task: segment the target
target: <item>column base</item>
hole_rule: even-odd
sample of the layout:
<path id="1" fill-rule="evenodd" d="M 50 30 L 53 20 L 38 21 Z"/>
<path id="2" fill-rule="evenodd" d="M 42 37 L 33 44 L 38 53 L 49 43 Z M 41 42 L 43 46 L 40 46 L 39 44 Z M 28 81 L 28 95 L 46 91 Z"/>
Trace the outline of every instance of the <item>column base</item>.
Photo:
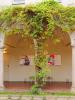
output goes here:
<path id="1" fill-rule="evenodd" d="M 75 87 L 71 87 L 71 92 L 75 93 Z"/>

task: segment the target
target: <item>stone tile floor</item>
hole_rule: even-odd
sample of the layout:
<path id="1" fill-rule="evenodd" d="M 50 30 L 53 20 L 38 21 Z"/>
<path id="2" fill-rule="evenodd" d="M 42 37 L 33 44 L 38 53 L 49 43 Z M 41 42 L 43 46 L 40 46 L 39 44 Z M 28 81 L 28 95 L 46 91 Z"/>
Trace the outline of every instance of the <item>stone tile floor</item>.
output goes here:
<path id="1" fill-rule="evenodd" d="M 13 95 L 10 96 L 6 95 L 0 95 L 0 100 L 75 100 L 75 96 L 43 96 L 45 97 L 39 96 L 27 96 Z"/>

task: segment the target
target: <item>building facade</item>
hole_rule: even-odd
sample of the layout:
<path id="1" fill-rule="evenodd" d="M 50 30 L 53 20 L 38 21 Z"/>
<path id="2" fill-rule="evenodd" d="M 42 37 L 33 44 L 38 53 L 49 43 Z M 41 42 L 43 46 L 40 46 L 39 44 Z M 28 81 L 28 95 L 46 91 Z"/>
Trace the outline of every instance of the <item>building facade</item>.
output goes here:
<path id="1" fill-rule="evenodd" d="M 4 34 L 0 34 L 0 89 L 3 89 L 4 85 L 4 82 L 19 82 L 30 81 L 30 77 L 35 75 L 35 69 L 33 61 L 34 55 L 34 49 L 33 40 L 28 38 L 24 39 L 21 38 L 21 36 L 17 36 L 17 35 L 6 37 L 2 35 Z M 59 37 L 61 38 L 62 42 L 56 45 L 54 44 L 49 40 L 46 41 L 45 46 L 46 50 L 48 53 L 49 56 L 52 53 L 54 53 L 61 56 L 61 64 L 59 65 L 53 66 L 55 65 L 48 65 L 49 69 L 50 67 L 50 73 L 49 71 L 48 76 L 52 77 L 52 80 L 55 82 L 71 82 L 72 84 L 71 90 L 75 92 L 75 32 L 74 32 L 69 35 L 68 34 L 65 36 L 64 32 L 62 36 L 62 32 Z M 4 0 L 6 1 L 0 0 L 0 6 L 6 6 L 14 4 L 29 4 L 38 2 L 41 0 Z M 20 64 L 22 63 L 21 61 L 24 56 L 28 55 L 26 56 L 28 56 L 30 60 L 30 65 L 28 66 Z M 62 3 L 65 5 L 71 5 L 75 3 L 71 1 L 73 0 L 69 0 L 69 3 L 68 0 L 61 0 L 61 4 Z M 4 46 L 6 50 L 3 49 Z M 70 43 L 69 45 L 67 44 Z M 65 39 L 65 43 L 64 41 Z M 19 46 L 18 44 L 19 42 Z"/>
<path id="2" fill-rule="evenodd" d="M 25 4 L 25 5 L 39 2 L 44 1 L 42 0 L 7 0 L 3 1 L 5 0 L 0 0 L 0 6 L 6 6 L 14 4 Z M 69 5 L 74 5 L 75 3 L 75 1 L 73 0 L 54 0 L 59 2 L 66 6 Z"/>

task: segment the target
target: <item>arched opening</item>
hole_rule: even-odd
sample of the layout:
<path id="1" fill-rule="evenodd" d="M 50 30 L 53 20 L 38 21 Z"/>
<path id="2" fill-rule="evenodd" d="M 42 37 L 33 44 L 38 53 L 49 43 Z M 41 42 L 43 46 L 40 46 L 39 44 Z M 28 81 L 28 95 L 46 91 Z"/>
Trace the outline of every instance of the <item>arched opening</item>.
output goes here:
<path id="1" fill-rule="evenodd" d="M 50 70 L 49 76 L 50 78 L 48 79 L 52 82 L 51 84 L 53 85 L 47 85 L 46 88 L 52 87 L 50 89 L 54 90 L 52 89 L 61 90 L 59 91 L 64 90 L 69 90 L 71 89 L 72 79 L 72 51 L 71 42 L 69 34 L 66 33 L 61 31 L 62 30 L 57 29 L 56 31 L 55 29 L 55 35 L 54 37 L 58 39 L 54 40 L 56 39 L 53 40 L 49 38 L 45 43 L 45 47 L 48 52 L 48 55 L 52 54 L 56 54 L 54 55 L 59 56 L 54 60 L 56 60 L 56 64 L 54 65 L 50 65 L 52 64 L 48 65 L 48 66 Z"/>
<path id="2" fill-rule="evenodd" d="M 30 87 L 31 85 L 31 81 L 32 81 L 31 77 L 35 74 L 35 69 L 33 61 L 34 53 L 34 47 L 32 39 L 27 37 L 25 38 L 24 36 L 24 38 L 20 35 L 13 35 L 6 37 L 5 41 L 5 45 L 4 60 L 4 65 L 5 63 L 4 70 L 4 75 L 5 87 L 10 88 L 22 88 L 20 89 L 25 88 L 23 87 L 27 88 L 27 86 L 25 87 L 25 85 L 28 85 Z M 24 62 L 22 65 L 21 61 L 23 58 L 23 61 L 25 56 L 28 56 L 30 63 L 29 65 L 24 65 Z M 30 86 L 27 84 L 29 84 L 30 81 Z"/>
<path id="3" fill-rule="evenodd" d="M 23 88 L 25 89 L 25 85 L 27 89 L 27 85 L 29 89 L 30 86 L 31 88 L 31 82 L 33 81 L 32 76 L 36 75 L 35 74 L 35 68 L 33 60 L 34 56 L 34 51 L 35 53 L 33 39 L 26 37 L 27 38 L 22 38 L 20 34 L 19 36 L 18 34 L 16 35 L 12 35 L 5 38 L 5 44 L 4 61 L 4 79 L 5 87 L 10 88 Z M 70 38 L 69 35 L 63 32 L 56 30 L 55 38 L 56 37 L 58 37 L 60 41 L 59 43 L 53 42 L 53 40 L 49 38 L 45 41 L 44 46 L 46 53 L 47 51 L 47 56 L 54 53 L 55 54 L 60 56 L 61 58 L 61 64 L 59 65 L 60 64 L 54 65 L 48 65 L 48 66 L 50 70 L 50 72 L 48 74 L 48 78 L 50 78 L 46 80 L 47 82 L 46 86 L 43 88 L 48 89 L 58 89 L 59 91 L 60 87 L 62 90 L 63 88 L 66 89 L 70 89 L 71 85 L 72 73 L 72 61 L 71 61 L 72 59 L 70 42 Z M 28 56 L 31 62 L 29 66 L 23 65 L 20 64 L 20 60 L 24 57 L 27 56 Z M 58 62 L 59 64 L 59 61 Z"/>

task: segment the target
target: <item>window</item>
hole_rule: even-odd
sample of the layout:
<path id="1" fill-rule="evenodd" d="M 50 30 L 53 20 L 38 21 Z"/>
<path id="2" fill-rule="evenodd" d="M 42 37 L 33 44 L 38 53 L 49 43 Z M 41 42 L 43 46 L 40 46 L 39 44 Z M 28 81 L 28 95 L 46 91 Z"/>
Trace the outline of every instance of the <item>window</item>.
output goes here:
<path id="1" fill-rule="evenodd" d="M 21 4 L 25 3 L 25 0 L 13 0 L 13 4 Z"/>

